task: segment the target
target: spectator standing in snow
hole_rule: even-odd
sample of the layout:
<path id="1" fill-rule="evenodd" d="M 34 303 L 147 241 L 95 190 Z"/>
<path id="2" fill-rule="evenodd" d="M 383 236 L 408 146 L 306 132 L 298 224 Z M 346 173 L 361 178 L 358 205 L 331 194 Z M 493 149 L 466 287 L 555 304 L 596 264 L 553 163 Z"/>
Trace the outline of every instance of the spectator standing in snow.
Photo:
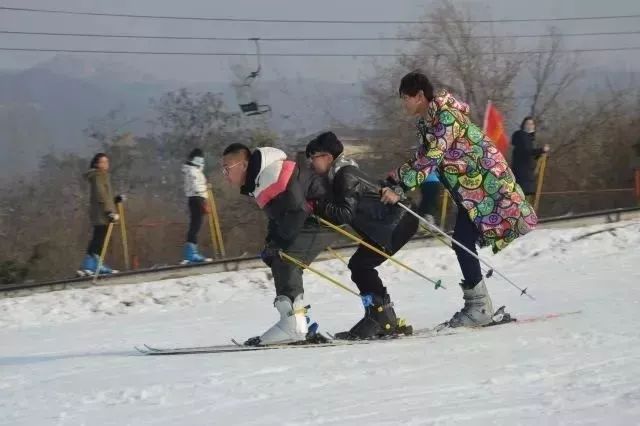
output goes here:
<path id="1" fill-rule="evenodd" d="M 529 196 L 535 194 L 536 188 L 535 170 L 536 164 L 536 160 L 541 156 L 549 151 L 549 145 L 545 145 L 541 148 L 536 148 L 535 143 L 535 120 L 529 116 L 524 118 L 519 130 L 513 133 L 512 139 L 513 150 L 511 167 L 517 182 L 521 187 L 525 195 Z"/>
<path id="2" fill-rule="evenodd" d="M 199 252 L 197 238 L 200 229 L 205 215 L 209 213 L 207 201 L 208 195 L 208 190 L 206 178 L 203 172 L 205 162 L 203 151 L 198 148 L 194 148 L 190 153 L 187 160 L 182 168 L 184 179 L 184 189 L 188 202 L 188 206 L 190 217 L 190 221 L 183 253 L 183 264 L 208 262 L 213 259 L 203 257 Z"/>
<path id="3" fill-rule="evenodd" d="M 89 170 L 85 175 L 90 185 L 90 205 L 89 212 L 91 225 L 93 226 L 93 236 L 88 246 L 86 255 L 78 272 L 80 276 L 94 274 L 98 266 L 100 254 L 104 245 L 109 223 L 116 223 L 120 219 L 117 213 L 115 204 L 122 201 L 121 195 L 114 199 L 111 186 L 109 172 L 110 165 L 108 156 L 103 153 L 98 153 L 92 159 Z M 119 272 L 102 263 L 99 274 L 109 274 Z"/>

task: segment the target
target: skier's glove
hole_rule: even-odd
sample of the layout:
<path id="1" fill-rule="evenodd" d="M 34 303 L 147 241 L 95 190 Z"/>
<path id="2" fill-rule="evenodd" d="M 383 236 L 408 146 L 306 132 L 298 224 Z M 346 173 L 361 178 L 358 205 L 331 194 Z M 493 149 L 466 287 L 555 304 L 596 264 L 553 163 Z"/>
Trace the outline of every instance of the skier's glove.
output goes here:
<path id="1" fill-rule="evenodd" d="M 207 215 L 211 213 L 210 206 L 207 199 L 203 198 L 202 197 L 200 206 L 201 212 L 202 214 Z"/>
<path id="2" fill-rule="evenodd" d="M 124 202 L 127 199 L 126 194 L 119 194 L 114 198 L 114 202 L 117 204 Z"/>
<path id="3" fill-rule="evenodd" d="M 119 219 L 119 215 L 116 213 L 109 213 L 108 216 L 108 220 L 112 223 L 116 223 Z"/>
<path id="4" fill-rule="evenodd" d="M 274 259 L 279 256 L 280 249 L 274 244 L 272 242 L 268 242 L 264 247 L 261 253 L 261 258 L 265 264 L 269 267 L 271 267 Z"/>

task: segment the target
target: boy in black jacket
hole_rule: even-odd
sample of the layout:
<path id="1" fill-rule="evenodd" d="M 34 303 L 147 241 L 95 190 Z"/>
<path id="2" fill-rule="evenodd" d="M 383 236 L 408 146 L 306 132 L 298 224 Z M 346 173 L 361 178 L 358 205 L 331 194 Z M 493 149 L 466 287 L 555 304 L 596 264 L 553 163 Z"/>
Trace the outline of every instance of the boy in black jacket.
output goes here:
<path id="1" fill-rule="evenodd" d="M 318 202 L 315 208 L 316 214 L 337 225 L 349 225 L 367 242 L 392 255 L 402 248 L 415 233 L 418 227 L 418 220 L 397 205 L 385 205 L 380 200 L 380 193 L 371 187 L 372 180 L 360 170 L 355 162 L 344 157 L 343 146 L 334 133 L 327 132 L 320 135 L 306 146 L 306 155 L 310 160 L 315 173 L 328 177 L 330 185 L 330 194 Z M 363 339 L 399 333 L 403 331 L 398 324 L 390 297 L 375 268 L 385 261 L 384 257 L 361 245 L 351 258 L 348 264 L 353 282 L 358 286 L 365 309 L 364 317 L 347 332 L 338 333 L 337 337 L 351 339 Z"/>

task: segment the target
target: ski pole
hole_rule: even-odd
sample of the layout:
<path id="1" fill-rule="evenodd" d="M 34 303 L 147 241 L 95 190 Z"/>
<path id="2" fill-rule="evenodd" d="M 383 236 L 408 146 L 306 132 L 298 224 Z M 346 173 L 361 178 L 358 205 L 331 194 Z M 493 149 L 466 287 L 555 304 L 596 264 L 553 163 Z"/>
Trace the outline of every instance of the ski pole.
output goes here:
<path id="1" fill-rule="evenodd" d="M 452 249 L 452 245 L 445 240 L 440 236 L 436 234 L 424 225 L 421 224 L 420 227 L 423 230 L 427 233 L 432 237 L 436 239 L 444 245 L 449 248 Z M 481 265 L 481 269 L 483 274 L 486 278 L 490 278 L 493 273 L 493 269 L 487 270 L 482 266 Z"/>
<path id="2" fill-rule="evenodd" d="M 122 200 L 121 202 L 116 204 L 119 211 L 120 220 L 121 236 L 123 247 L 123 255 L 125 264 L 125 268 L 128 270 L 130 269 L 130 265 L 128 245 L 128 241 L 126 229 L 125 215 L 124 208 Z"/>
<path id="3" fill-rule="evenodd" d="M 213 214 L 210 210 L 207 215 L 209 226 L 210 236 L 212 245 L 211 249 L 214 257 L 218 258 L 219 249 L 215 227 Z M 209 198 L 209 206 L 211 206 Z"/>
<path id="4" fill-rule="evenodd" d="M 386 253 L 361 239 L 344 230 L 330 222 L 318 216 L 314 216 L 320 223 L 329 227 L 339 233 L 349 238 L 376 253 L 410 271 L 424 279 L 434 284 L 436 290 L 441 287 L 446 289 L 440 280 L 435 281 L 416 270 L 403 263 Z"/>
<path id="5" fill-rule="evenodd" d="M 216 240 L 217 238 L 218 247 L 223 258 L 226 257 L 226 253 L 223 240 L 221 231 L 219 218 L 218 214 L 214 195 L 212 187 L 210 186 L 208 191 L 210 206 L 211 213 L 213 216 L 213 220 L 215 232 Z"/>
<path id="6" fill-rule="evenodd" d="M 538 180 L 537 185 L 534 202 L 534 210 L 537 211 L 539 206 L 543 183 L 547 159 L 547 154 L 544 154 L 538 164 L 539 168 L 538 175 Z"/>
<path id="7" fill-rule="evenodd" d="M 404 209 L 433 230 L 437 232 L 452 243 L 463 249 L 465 251 L 490 269 L 488 274 L 494 272 L 514 287 L 521 291 L 521 295 L 527 295 L 530 299 L 535 300 L 535 298 L 528 293 L 526 288 L 522 289 L 494 267 L 479 256 L 440 229 L 436 225 L 431 224 L 408 207 L 401 203 L 397 203 L 397 205 Z"/>
<path id="8" fill-rule="evenodd" d="M 456 244 L 465 250 L 481 262 L 490 268 L 485 275 L 486 278 L 490 278 L 493 274 L 494 270 L 492 267 L 482 260 L 475 254 L 467 248 L 451 237 L 443 231 L 438 227 L 430 223 L 425 219 L 418 215 L 409 208 L 401 203 L 396 203 L 416 217 L 419 221 L 424 223 L 427 225 L 427 229 L 433 228 L 440 234 L 448 241 L 452 244 Z M 375 191 L 380 191 L 381 187 L 378 185 L 376 185 L 366 179 L 359 177 L 358 179 L 363 183 L 368 186 Z M 521 289 L 522 294 L 526 294 L 526 288 L 523 290 L 516 286 L 520 291 Z M 510 282 L 507 278 L 500 274 L 504 279 Z M 529 297 L 533 299 L 530 295 Z M 512 285 L 516 284 L 511 283 Z"/>
<path id="9" fill-rule="evenodd" d="M 360 295 L 335 279 L 324 273 L 317 270 L 306 264 L 287 254 L 280 250 L 279 253 L 280 257 L 301 268 L 306 269 L 314 273 L 346 291 L 360 298 Z"/>
<path id="10" fill-rule="evenodd" d="M 348 265 L 348 263 L 344 258 L 343 256 L 342 256 L 329 246 L 326 247 L 327 251 L 333 255 L 336 259 L 340 260 L 343 264 Z"/>
<path id="11" fill-rule="evenodd" d="M 96 270 L 94 275 L 93 284 L 97 283 L 98 276 L 103 265 L 109 243 L 113 228 L 114 224 L 113 222 L 110 222 L 107 231 L 103 245 Z"/>

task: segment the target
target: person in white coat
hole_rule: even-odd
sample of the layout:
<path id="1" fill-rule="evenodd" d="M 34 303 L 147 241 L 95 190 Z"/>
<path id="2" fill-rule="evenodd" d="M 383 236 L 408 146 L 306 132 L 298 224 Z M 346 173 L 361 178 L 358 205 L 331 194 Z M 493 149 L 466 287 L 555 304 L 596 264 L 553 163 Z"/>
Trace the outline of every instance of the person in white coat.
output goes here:
<path id="1" fill-rule="evenodd" d="M 183 253 L 183 264 L 207 262 L 213 260 L 200 255 L 197 244 L 197 237 L 205 215 L 209 213 L 207 201 L 208 195 L 207 181 L 203 172 L 204 166 L 204 156 L 201 149 L 197 148 L 191 151 L 187 161 L 182 168 L 184 179 L 184 188 L 185 194 L 188 200 L 188 205 L 190 216 L 190 221 Z"/>

